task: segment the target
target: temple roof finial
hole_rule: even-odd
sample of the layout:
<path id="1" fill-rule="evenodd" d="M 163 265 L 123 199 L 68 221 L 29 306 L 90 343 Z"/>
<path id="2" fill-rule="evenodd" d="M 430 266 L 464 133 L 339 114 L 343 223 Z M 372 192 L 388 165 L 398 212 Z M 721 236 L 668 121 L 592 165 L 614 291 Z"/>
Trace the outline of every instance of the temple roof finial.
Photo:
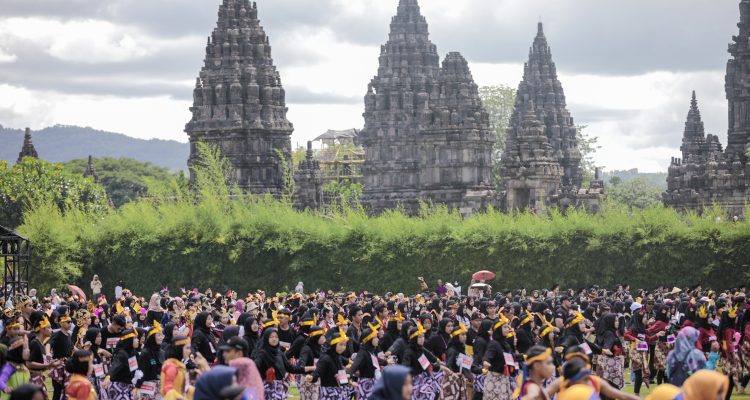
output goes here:
<path id="1" fill-rule="evenodd" d="M 542 36 L 544 35 L 543 26 L 543 24 L 540 16 L 540 21 L 538 23 L 538 31 L 537 35 Z"/>

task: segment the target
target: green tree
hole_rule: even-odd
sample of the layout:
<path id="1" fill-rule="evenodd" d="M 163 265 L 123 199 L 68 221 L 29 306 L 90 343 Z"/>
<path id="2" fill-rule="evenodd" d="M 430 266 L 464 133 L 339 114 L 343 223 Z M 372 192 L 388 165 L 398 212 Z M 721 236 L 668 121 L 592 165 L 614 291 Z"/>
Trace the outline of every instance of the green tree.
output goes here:
<path id="1" fill-rule="evenodd" d="M 496 140 L 493 150 L 493 181 L 495 187 L 499 190 L 501 182 L 500 161 L 505 148 L 508 125 L 515 106 L 516 90 L 508 86 L 502 85 L 496 85 L 494 86 L 484 86 L 479 89 L 479 94 L 483 105 L 489 114 L 490 124 L 495 134 Z"/>
<path id="2" fill-rule="evenodd" d="M 584 176 L 584 180 L 589 181 L 593 180 L 597 166 L 593 158 L 594 154 L 602 147 L 597 144 L 599 139 L 597 136 L 591 136 L 585 133 L 586 125 L 578 125 L 576 128 L 576 135 L 578 144 L 578 148 L 581 154 L 581 166 Z"/>
<path id="3" fill-rule="evenodd" d="M 0 223 L 11 228 L 17 227 L 22 221 L 26 212 L 44 204 L 53 204 L 63 213 L 72 210 L 79 210 L 91 213 L 101 213 L 107 209 L 107 202 L 104 188 L 79 174 L 73 173 L 65 169 L 62 164 L 54 164 L 35 158 L 27 157 L 9 169 L 6 161 L 0 161 Z"/>
<path id="4" fill-rule="evenodd" d="M 100 184 L 104 187 L 108 196 L 115 207 L 119 207 L 126 203 L 150 194 L 150 186 L 164 184 L 180 176 L 171 173 L 168 169 L 154 165 L 148 162 L 143 162 L 133 159 L 123 157 L 118 159 L 107 157 L 93 160 Z M 64 163 L 65 167 L 73 173 L 82 174 L 86 171 L 88 160 L 77 159 Z M 181 179 L 185 179 L 184 174 Z"/>
<path id="5" fill-rule="evenodd" d="M 622 179 L 618 176 L 614 176 L 610 179 L 609 183 L 613 186 L 617 186 L 621 184 L 622 183 Z"/>
<path id="6" fill-rule="evenodd" d="M 638 177 L 625 182 L 610 186 L 607 192 L 608 198 L 616 202 L 624 204 L 631 208 L 642 209 L 661 204 L 661 194 L 662 190 L 656 185 L 646 178 Z"/>

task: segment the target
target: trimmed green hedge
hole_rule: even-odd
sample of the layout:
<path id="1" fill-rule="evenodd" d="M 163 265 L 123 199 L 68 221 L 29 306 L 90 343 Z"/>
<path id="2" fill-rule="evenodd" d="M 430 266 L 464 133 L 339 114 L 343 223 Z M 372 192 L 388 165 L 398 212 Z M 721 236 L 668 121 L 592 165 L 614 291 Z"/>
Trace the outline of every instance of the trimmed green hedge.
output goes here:
<path id="1" fill-rule="evenodd" d="M 700 284 L 723 288 L 745 284 L 750 276 L 750 223 L 716 222 L 716 215 L 685 216 L 661 207 L 633 212 L 609 205 L 601 215 L 593 216 L 580 213 L 542 217 L 526 214 L 512 216 L 491 212 L 464 219 L 441 208 L 412 219 L 395 212 L 371 219 L 356 211 L 341 211 L 328 216 L 297 212 L 285 205 L 269 199 L 241 199 L 226 203 L 213 198 L 195 203 L 187 201 L 167 202 L 137 201 L 98 219 L 79 214 L 62 215 L 53 207 L 35 210 L 20 231 L 32 238 L 37 262 L 46 270 L 75 266 L 84 288 L 93 273 L 97 273 L 110 291 L 118 280 L 142 294 L 165 286 L 191 288 L 289 290 L 301 279 L 307 288 L 414 292 L 417 288 L 416 276 L 423 276 L 431 283 L 436 279 L 457 280 L 465 287 L 473 271 L 485 269 L 497 272 L 495 288 L 542 288 L 558 283 L 565 287 L 627 283 L 635 287 L 646 287 Z M 67 282 L 31 282 L 44 289 Z"/>

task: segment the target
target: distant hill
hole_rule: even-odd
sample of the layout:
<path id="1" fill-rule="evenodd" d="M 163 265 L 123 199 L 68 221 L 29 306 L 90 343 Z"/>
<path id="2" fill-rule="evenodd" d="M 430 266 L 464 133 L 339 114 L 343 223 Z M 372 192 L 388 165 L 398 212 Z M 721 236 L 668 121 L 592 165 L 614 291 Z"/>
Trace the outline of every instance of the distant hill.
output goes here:
<path id="1" fill-rule="evenodd" d="M 53 162 L 65 162 L 75 159 L 82 159 L 92 155 L 97 158 L 108 157 L 118 158 L 125 157 L 134 159 L 167 168 L 174 172 L 182 170 L 187 171 L 187 160 L 189 156 L 189 144 L 172 141 L 154 139 L 148 140 L 133 138 L 122 134 L 102 131 L 87 127 L 57 125 L 32 132 L 33 143 L 41 159 Z M 23 143 L 24 131 L 19 129 L 4 128 L 0 124 L 0 158 L 15 163 Z"/>
<path id="2" fill-rule="evenodd" d="M 667 186 L 667 173 L 642 173 L 637 170 L 639 169 L 633 169 L 629 170 L 603 171 L 603 177 L 605 182 L 609 182 L 611 178 L 617 176 L 625 182 L 638 177 L 647 179 L 655 185 L 662 189 L 666 190 Z"/>

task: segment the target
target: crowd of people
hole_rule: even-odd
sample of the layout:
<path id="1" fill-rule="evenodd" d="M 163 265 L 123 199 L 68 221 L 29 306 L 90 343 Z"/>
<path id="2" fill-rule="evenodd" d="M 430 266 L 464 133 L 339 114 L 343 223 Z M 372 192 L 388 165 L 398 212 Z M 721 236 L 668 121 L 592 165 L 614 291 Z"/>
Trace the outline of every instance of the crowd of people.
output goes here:
<path id="1" fill-rule="evenodd" d="M 492 294 L 488 288 L 463 297 L 457 284 L 430 290 L 420 278 L 421 292 L 417 295 L 321 292 L 305 293 L 301 282 L 294 293 L 267 294 L 261 291 L 244 294 L 181 289 L 177 294 L 165 289 L 143 298 L 120 286 L 112 299 L 105 296 L 99 282 L 90 301 L 83 293 L 38 295 L 33 291 L 9 301 L 0 320 L 0 399 L 145 399 L 253 399 L 286 400 L 293 385 L 302 400 L 434 400 L 438 399 L 539 400 L 639 399 L 643 386 L 650 387 L 647 399 L 729 399 L 733 392 L 742 393 L 750 378 L 750 307 L 746 306 L 745 287 L 719 292 L 696 287 L 634 291 L 623 285 L 611 291 L 596 287 L 578 290 L 516 290 Z M 625 385 L 632 385 L 632 394 L 624 392 Z"/>

